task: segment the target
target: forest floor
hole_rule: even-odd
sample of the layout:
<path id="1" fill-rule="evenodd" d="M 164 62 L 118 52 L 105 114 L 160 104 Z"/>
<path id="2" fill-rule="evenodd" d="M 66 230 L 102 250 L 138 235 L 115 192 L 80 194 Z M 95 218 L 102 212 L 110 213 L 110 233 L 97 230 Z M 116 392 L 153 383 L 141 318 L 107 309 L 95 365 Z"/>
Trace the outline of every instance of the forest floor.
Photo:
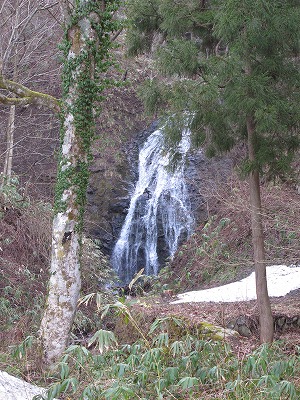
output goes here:
<path id="1" fill-rule="evenodd" d="M 247 337 L 239 334 L 235 335 L 225 335 L 224 339 L 231 344 L 233 351 L 241 357 L 251 353 L 259 344 L 258 311 L 256 301 L 221 303 L 206 302 L 171 304 L 172 301 L 176 300 L 176 296 L 169 294 L 154 298 L 139 298 L 132 307 L 132 311 L 133 315 L 143 315 L 143 324 L 150 324 L 157 318 L 163 318 L 169 316 L 182 318 L 191 329 L 200 325 L 208 323 L 224 328 L 231 327 L 237 320 L 249 327 L 251 334 Z M 271 305 L 275 322 L 280 320 L 283 324 L 281 328 L 276 322 L 274 339 L 282 341 L 283 345 L 287 352 L 295 352 L 300 343 L 300 326 L 297 325 L 300 318 L 300 290 L 295 290 L 284 296 L 277 298 L 271 298 Z M 121 332 L 116 331 L 117 335 L 122 333 L 122 329 Z"/>

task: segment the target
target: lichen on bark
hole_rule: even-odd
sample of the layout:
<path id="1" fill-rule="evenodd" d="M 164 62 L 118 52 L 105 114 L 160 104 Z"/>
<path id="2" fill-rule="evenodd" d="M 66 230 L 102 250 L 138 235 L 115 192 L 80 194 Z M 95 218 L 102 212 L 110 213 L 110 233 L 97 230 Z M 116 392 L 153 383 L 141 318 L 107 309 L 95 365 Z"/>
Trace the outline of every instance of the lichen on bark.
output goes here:
<path id="1" fill-rule="evenodd" d="M 90 150 L 94 135 L 94 109 L 102 91 L 106 87 L 107 81 L 101 78 L 101 74 L 110 67 L 109 52 L 111 45 L 109 34 L 116 28 L 116 24 L 113 20 L 113 11 L 118 7 L 118 0 L 109 0 L 105 2 L 105 10 L 99 2 L 78 0 L 69 2 L 73 7 L 66 7 L 65 1 L 61 1 L 62 10 L 67 12 L 65 31 L 65 37 L 61 47 L 63 51 L 63 95 L 61 109 L 61 148 L 58 169 L 53 224 L 52 255 L 50 272 L 49 293 L 40 331 L 44 352 L 44 362 L 50 365 L 60 357 L 67 346 L 79 296 L 81 282 L 80 271 L 80 260 L 82 227 L 89 173 L 88 172 L 91 155 Z"/>

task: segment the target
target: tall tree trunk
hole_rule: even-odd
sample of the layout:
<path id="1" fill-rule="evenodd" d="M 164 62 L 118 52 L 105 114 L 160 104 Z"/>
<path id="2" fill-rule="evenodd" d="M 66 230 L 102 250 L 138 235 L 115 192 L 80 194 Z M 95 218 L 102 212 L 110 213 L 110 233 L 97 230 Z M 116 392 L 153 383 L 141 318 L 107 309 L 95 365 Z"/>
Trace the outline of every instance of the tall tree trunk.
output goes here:
<path id="1" fill-rule="evenodd" d="M 94 33 L 88 18 L 83 18 L 68 29 L 67 36 L 69 43 L 67 50 L 67 68 L 65 64 L 62 81 L 66 83 L 64 96 L 63 111 L 61 156 L 58 168 L 55 207 L 55 215 L 53 220 L 51 265 L 50 272 L 49 293 L 44 314 L 41 322 L 40 331 L 44 353 L 44 364 L 52 365 L 62 354 L 68 344 L 71 329 L 75 315 L 81 286 L 80 267 L 80 255 L 82 223 L 88 180 L 88 163 L 92 125 L 86 118 L 93 115 L 93 100 L 91 96 L 91 87 L 84 82 L 93 80 L 94 72 L 94 63 L 89 54 L 87 41 L 93 37 Z M 81 55 L 87 54 L 86 58 Z M 81 61 L 77 62 L 79 56 Z"/>
<path id="2" fill-rule="evenodd" d="M 14 142 L 15 119 L 15 105 L 12 105 L 9 110 L 9 115 L 7 129 L 7 140 L 5 158 L 3 171 L 2 184 L 1 182 L 2 186 L 4 183 L 9 184 L 11 179 L 12 171 L 13 150 Z"/>
<path id="3" fill-rule="evenodd" d="M 9 113 L 6 139 L 7 137 L 6 145 L 6 149 L 2 180 L 1 185 L 7 184 L 9 185 L 11 180 L 12 172 L 13 153 L 14 143 L 15 120 L 16 106 L 12 105 L 9 110 Z M 18 63 L 19 59 L 17 46 L 15 45 L 14 53 L 13 58 L 14 62 L 13 67 L 13 80 L 17 80 L 18 70 Z M 15 36 L 15 40 L 18 34 L 18 27 L 20 20 L 19 0 L 16 3 L 15 28 L 16 26 Z"/>
<path id="4" fill-rule="evenodd" d="M 62 46 L 64 53 L 62 80 L 63 86 L 63 94 L 61 108 L 61 146 L 60 159 L 58 167 L 52 236 L 51 274 L 46 305 L 40 328 L 40 335 L 43 348 L 43 362 L 50 366 L 61 357 L 69 341 L 72 326 L 76 311 L 81 284 L 80 269 L 80 259 L 83 219 L 88 181 L 91 144 L 94 136 L 94 110 L 95 102 L 102 99 L 101 93 L 107 85 L 107 79 L 101 79 L 100 74 L 107 71 L 111 64 L 109 51 L 111 47 L 110 33 L 114 31 L 117 25 L 113 18 L 113 12 L 117 10 L 119 5 L 119 0 L 107 0 L 99 2 L 92 0 L 60 0 L 61 11 L 64 16 L 65 36 Z"/>
<path id="5" fill-rule="evenodd" d="M 259 311 L 260 333 L 260 339 L 261 343 L 268 342 L 272 342 L 274 333 L 274 328 L 273 319 L 270 302 L 268 294 L 266 272 L 265 254 L 264 243 L 264 238 L 262 222 L 262 212 L 260 190 L 259 172 L 255 168 L 250 174 L 249 178 L 250 196 L 251 214 L 252 236 L 254 255 L 255 274 L 256 286 L 257 302 Z M 250 161 L 254 161 L 255 159 L 254 139 L 255 131 L 255 124 L 253 118 L 248 117 L 247 120 L 248 145 L 249 157 Z"/>

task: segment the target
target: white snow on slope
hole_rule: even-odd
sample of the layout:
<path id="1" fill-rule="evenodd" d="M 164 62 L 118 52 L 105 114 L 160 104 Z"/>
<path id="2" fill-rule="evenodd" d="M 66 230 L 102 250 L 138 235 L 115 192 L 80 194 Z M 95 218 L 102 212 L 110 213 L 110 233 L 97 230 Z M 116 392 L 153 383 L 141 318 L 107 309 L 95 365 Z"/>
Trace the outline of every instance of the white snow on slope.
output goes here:
<path id="1" fill-rule="evenodd" d="M 253 271 L 247 278 L 233 283 L 222 286 L 204 290 L 187 292 L 178 295 L 179 300 L 172 302 L 172 304 L 188 302 L 224 302 L 247 301 L 256 299 L 255 279 L 255 275 Z M 275 266 L 266 267 L 267 275 L 269 297 L 278 297 L 286 295 L 291 291 L 300 288 L 300 267 L 292 265 L 293 266 L 279 265 Z"/>
<path id="2" fill-rule="evenodd" d="M 5 372 L 0 371 L 0 400 L 32 400 L 34 396 L 41 395 L 46 396 L 46 389 L 33 385 L 21 379 L 15 377 Z"/>

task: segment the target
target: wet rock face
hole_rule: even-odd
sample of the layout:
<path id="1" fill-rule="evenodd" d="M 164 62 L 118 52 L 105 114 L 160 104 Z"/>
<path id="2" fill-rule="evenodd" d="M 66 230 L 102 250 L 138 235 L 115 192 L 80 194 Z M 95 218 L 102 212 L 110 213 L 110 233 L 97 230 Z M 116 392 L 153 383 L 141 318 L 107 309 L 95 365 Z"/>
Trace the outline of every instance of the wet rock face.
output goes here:
<path id="1" fill-rule="evenodd" d="M 132 190 L 137 179 L 137 170 L 139 150 L 148 136 L 156 129 L 158 123 L 153 123 L 149 128 L 139 133 L 125 145 L 122 152 L 122 156 L 117 159 L 108 160 L 104 166 L 102 156 L 95 153 L 93 164 L 90 170 L 91 174 L 87 196 L 87 208 L 85 217 L 87 234 L 94 239 L 100 240 L 103 252 L 107 255 L 111 255 L 115 243 L 119 235 L 129 207 Z"/>
<path id="2" fill-rule="evenodd" d="M 191 153 L 188 160 L 186 175 L 187 184 L 192 208 L 196 220 L 199 224 L 207 219 L 207 197 L 210 197 L 217 187 L 223 183 L 231 175 L 233 166 L 232 160 L 227 157 L 221 157 L 207 158 L 201 148 Z"/>
<path id="3" fill-rule="evenodd" d="M 96 165 L 93 166 L 88 196 L 87 224 L 89 234 L 94 238 L 100 239 L 102 248 L 105 254 L 111 255 L 114 246 L 118 238 L 129 208 L 131 196 L 138 178 L 138 158 L 139 152 L 145 141 L 152 132 L 157 129 L 157 123 L 154 123 L 146 130 L 140 133 L 124 147 L 123 154 L 124 155 L 118 167 L 118 175 L 114 176 L 107 176 L 106 170 Z M 215 185 L 215 179 L 224 174 L 226 170 L 231 168 L 231 163 L 224 159 L 212 160 L 208 160 L 200 149 L 189 154 L 186 169 L 186 183 L 189 195 L 189 198 L 196 225 L 206 220 L 207 216 L 205 197 L 202 194 L 203 189 L 207 190 L 210 185 Z M 168 249 L 164 239 L 163 230 L 159 222 L 160 218 L 158 215 L 158 255 L 161 263 L 168 257 Z M 183 237 L 180 240 L 181 244 L 187 237 Z M 149 194 L 145 193 L 145 201 L 146 201 Z"/>

